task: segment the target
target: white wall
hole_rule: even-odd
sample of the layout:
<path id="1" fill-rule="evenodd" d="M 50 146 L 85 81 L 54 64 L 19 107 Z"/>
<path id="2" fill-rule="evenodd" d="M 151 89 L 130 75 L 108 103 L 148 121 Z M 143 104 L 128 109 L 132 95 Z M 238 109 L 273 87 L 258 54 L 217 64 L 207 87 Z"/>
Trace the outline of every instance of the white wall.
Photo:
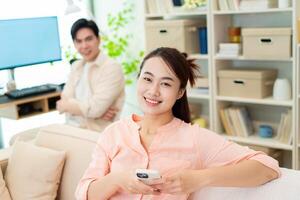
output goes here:
<path id="1" fill-rule="evenodd" d="M 144 1 L 138 0 L 127 0 L 128 2 L 132 2 L 135 6 L 133 16 L 135 16 L 132 23 L 127 27 L 127 32 L 133 35 L 130 45 L 130 52 L 136 53 L 137 51 L 144 50 L 145 46 L 144 43 Z M 94 0 L 95 11 L 95 17 L 98 24 L 101 30 L 104 34 L 108 34 L 106 25 L 107 15 L 110 13 L 115 13 L 122 8 L 122 3 L 120 3 L 125 1 L 117 0 Z M 138 104 L 136 99 L 135 84 L 126 87 L 126 102 L 123 110 L 122 117 L 128 116 L 132 113 L 140 114 L 141 112 L 138 107 Z M 126 32 L 123 33 L 126 34 Z"/>

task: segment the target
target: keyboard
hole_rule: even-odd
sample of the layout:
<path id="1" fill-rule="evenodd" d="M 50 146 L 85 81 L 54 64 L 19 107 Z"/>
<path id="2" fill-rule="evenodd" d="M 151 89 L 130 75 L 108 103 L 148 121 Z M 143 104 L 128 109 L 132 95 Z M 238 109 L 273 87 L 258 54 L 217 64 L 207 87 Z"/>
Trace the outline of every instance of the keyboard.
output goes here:
<path id="1" fill-rule="evenodd" d="M 6 96 L 13 99 L 17 99 L 32 96 L 39 95 L 47 93 L 56 91 L 58 87 L 57 85 L 53 84 L 47 84 L 43 85 L 37 86 L 21 89 L 19 90 L 15 90 L 5 93 Z"/>

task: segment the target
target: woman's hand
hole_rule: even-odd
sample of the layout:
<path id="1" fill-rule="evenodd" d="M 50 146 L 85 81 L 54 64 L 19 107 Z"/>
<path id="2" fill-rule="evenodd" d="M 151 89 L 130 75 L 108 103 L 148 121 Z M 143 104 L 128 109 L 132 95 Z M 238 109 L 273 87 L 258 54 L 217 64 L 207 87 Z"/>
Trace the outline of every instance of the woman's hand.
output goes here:
<path id="1" fill-rule="evenodd" d="M 164 179 L 164 183 L 163 184 L 156 187 L 158 189 L 163 193 L 176 194 L 189 194 L 194 192 L 205 186 L 207 182 L 202 175 L 200 170 L 185 170 L 183 171 L 175 174 L 169 177 L 163 178 Z"/>
<path id="2" fill-rule="evenodd" d="M 119 187 L 123 189 L 125 191 L 132 194 L 157 195 L 161 194 L 160 193 L 158 190 L 151 186 L 144 183 L 136 178 L 133 172 L 132 171 L 130 172 L 126 172 L 118 173 L 114 175 L 115 177 L 118 182 Z"/>

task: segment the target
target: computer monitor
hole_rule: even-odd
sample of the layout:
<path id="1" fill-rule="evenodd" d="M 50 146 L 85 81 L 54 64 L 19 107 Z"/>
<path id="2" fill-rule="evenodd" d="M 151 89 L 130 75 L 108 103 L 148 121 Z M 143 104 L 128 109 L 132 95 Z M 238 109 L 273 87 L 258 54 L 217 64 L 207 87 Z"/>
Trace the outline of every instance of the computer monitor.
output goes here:
<path id="1" fill-rule="evenodd" d="M 43 63 L 57 61 L 61 60 L 61 53 L 57 16 L 51 16 L 49 17 L 28 18 L 18 19 L 14 19 L 0 20 L 0 70 L 9 69 Z"/>

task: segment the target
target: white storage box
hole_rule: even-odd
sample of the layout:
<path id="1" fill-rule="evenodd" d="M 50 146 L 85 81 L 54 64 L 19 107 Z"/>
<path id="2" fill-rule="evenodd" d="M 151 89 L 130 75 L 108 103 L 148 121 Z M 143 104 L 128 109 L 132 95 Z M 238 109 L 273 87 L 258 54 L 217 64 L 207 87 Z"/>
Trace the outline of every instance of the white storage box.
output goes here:
<path id="1" fill-rule="evenodd" d="M 243 54 L 245 58 L 250 58 L 257 59 L 255 58 L 266 59 L 289 59 L 291 56 L 291 38 L 292 32 L 291 28 L 242 28 L 243 46 Z"/>
<path id="2" fill-rule="evenodd" d="M 261 69 L 257 70 L 251 69 L 224 69 L 218 71 L 219 95 L 224 96 L 231 96 L 249 98 L 263 98 L 268 96 L 272 96 L 272 91 L 275 80 L 277 76 L 277 70 L 273 69 Z"/>
<path id="3" fill-rule="evenodd" d="M 146 47 L 146 51 L 149 52 L 159 47 L 170 47 L 177 48 L 179 51 L 189 53 L 199 53 L 199 39 L 198 32 L 197 28 L 205 26 L 205 22 L 197 20 L 150 20 L 145 22 Z"/>

